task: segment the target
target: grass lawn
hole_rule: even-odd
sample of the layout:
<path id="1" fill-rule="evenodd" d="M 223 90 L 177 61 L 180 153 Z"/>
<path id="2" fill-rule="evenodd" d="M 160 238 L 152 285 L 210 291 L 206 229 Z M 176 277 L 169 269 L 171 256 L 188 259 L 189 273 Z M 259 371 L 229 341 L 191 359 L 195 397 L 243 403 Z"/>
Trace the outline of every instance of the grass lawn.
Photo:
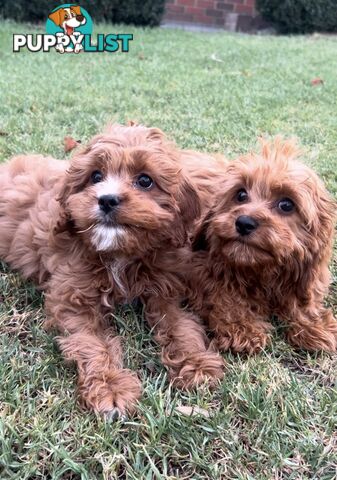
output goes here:
<path id="1" fill-rule="evenodd" d="M 65 365 L 57 349 L 52 335 L 43 330 L 43 297 L 4 265 L 0 272 L 0 383 L 0 479 L 135 479 L 220 479 L 259 480 L 308 479 L 331 480 L 337 478 L 337 355 L 298 353 L 283 341 L 282 329 L 276 329 L 273 345 L 260 355 L 248 358 L 226 354 L 227 370 L 225 379 L 214 393 L 203 390 L 189 394 L 171 390 L 164 368 L 158 360 L 158 349 L 143 321 L 129 308 L 116 315 L 117 328 L 125 341 L 126 365 L 138 371 L 145 390 L 137 415 L 125 422 L 107 423 L 80 408 L 76 399 L 76 373 L 74 367 Z M 147 30 L 130 28 L 96 27 L 96 32 L 132 32 L 134 37 L 129 54 L 101 54 L 61 55 L 57 53 L 12 53 L 12 33 L 34 33 L 35 28 L 2 22 L 0 28 L 0 162 L 21 152 L 38 152 L 64 158 L 63 139 L 67 134 L 84 142 L 111 120 L 122 122 L 132 119 L 161 128 L 181 146 L 203 150 L 225 152 L 230 158 L 255 146 L 258 134 L 298 136 L 307 153 L 305 159 L 321 174 L 332 194 L 337 195 L 337 37 L 255 37 L 222 33 L 208 34 L 159 29 Z M 328 301 L 337 310 L 337 264 L 334 256 L 334 281 Z M 185 410 L 196 405 L 202 410 L 189 417 Z M 321 77 L 325 84 L 312 87 L 311 79 Z"/>

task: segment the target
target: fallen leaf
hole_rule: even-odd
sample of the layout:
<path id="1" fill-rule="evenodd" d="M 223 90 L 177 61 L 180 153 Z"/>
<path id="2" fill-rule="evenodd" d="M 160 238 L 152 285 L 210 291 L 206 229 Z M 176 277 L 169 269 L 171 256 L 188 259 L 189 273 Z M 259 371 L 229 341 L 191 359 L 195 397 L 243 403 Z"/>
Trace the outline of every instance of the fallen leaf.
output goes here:
<path id="1" fill-rule="evenodd" d="M 200 415 L 208 418 L 210 415 L 208 411 L 207 410 L 197 406 L 178 406 L 177 408 L 176 406 L 176 411 L 186 416 L 195 416 Z"/>
<path id="2" fill-rule="evenodd" d="M 81 142 L 80 140 L 74 140 L 72 137 L 68 136 L 64 138 L 64 151 L 67 153 L 71 151 L 77 147 Z"/>
<path id="3" fill-rule="evenodd" d="M 139 60 L 144 60 L 145 58 L 144 54 L 143 53 L 139 53 L 138 56 Z"/>
<path id="4" fill-rule="evenodd" d="M 324 83 L 323 79 L 322 79 L 318 77 L 315 78 L 311 80 L 311 84 L 312 86 L 316 86 L 319 85 L 324 84 Z"/>

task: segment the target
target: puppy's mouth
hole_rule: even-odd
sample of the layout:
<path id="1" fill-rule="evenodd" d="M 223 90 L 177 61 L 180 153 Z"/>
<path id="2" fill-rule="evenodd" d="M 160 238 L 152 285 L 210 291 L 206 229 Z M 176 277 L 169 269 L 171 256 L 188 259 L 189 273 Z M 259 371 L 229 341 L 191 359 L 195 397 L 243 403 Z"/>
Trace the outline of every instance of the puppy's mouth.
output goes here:
<path id="1" fill-rule="evenodd" d="M 127 229 L 135 226 L 128 223 L 117 219 L 116 216 L 105 216 L 98 219 L 97 224 L 108 228 L 115 228 L 122 227 L 123 229 Z M 137 224 L 136 227 L 140 228 Z"/>
<path id="2" fill-rule="evenodd" d="M 115 217 L 109 216 L 105 216 L 100 218 L 99 218 L 97 223 L 100 225 L 108 227 L 118 227 L 120 224 Z"/>
<path id="3" fill-rule="evenodd" d="M 96 224 L 107 227 L 112 227 L 116 228 L 121 227 L 127 229 L 136 231 L 143 230 L 151 230 L 145 222 L 140 219 L 136 219 L 128 215 L 124 212 L 113 211 L 108 213 L 100 212 L 96 217 Z"/>
<path id="4" fill-rule="evenodd" d="M 74 30 L 74 28 L 68 25 L 64 26 L 66 27 L 66 31 L 68 36 L 71 36 L 73 34 Z"/>
<path id="5" fill-rule="evenodd" d="M 271 251 L 268 249 L 264 248 L 260 245 L 258 245 L 254 243 L 243 239 L 239 237 L 234 241 L 241 244 L 248 248 L 262 252 L 272 257 L 273 256 Z"/>
<path id="6" fill-rule="evenodd" d="M 247 239 L 239 237 L 229 239 L 223 243 L 223 247 L 224 253 L 226 256 L 226 251 L 231 250 L 231 247 L 238 248 L 238 247 L 247 253 L 250 251 L 253 256 L 255 251 L 259 256 L 267 257 L 270 259 L 274 259 L 273 253 L 270 250 Z"/>

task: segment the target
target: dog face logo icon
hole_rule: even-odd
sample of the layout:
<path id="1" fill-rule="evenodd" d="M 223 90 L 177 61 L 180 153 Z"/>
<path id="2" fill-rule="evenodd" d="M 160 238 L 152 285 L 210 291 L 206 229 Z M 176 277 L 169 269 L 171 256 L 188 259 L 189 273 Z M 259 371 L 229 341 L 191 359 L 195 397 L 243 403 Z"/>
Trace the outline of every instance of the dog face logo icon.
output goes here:
<path id="1" fill-rule="evenodd" d="M 56 49 L 60 53 L 79 53 L 83 48 L 82 42 L 84 34 L 91 34 L 92 28 L 92 21 L 87 11 L 78 5 L 65 4 L 58 7 L 48 15 L 47 26 L 46 24 L 47 33 L 51 33 L 57 36 L 58 38 Z"/>
<path id="2" fill-rule="evenodd" d="M 73 6 L 66 8 L 60 8 L 54 12 L 47 17 L 52 20 L 57 26 L 61 26 L 64 31 L 64 33 L 70 36 L 74 33 L 75 28 L 86 23 L 86 18 L 81 14 L 81 10 L 80 6 Z"/>

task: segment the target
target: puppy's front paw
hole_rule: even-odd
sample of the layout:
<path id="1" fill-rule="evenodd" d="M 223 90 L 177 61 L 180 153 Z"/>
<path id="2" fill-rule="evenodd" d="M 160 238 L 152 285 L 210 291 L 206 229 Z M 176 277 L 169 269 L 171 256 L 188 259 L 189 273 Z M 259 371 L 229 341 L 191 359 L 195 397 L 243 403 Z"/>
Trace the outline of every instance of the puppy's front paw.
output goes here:
<path id="1" fill-rule="evenodd" d="M 172 371 L 171 376 L 174 386 L 188 390 L 203 384 L 207 385 L 209 387 L 215 387 L 223 377 L 224 373 L 224 362 L 222 357 L 216 353 L 207 351 L 207 352 L 194 353 L 188 356 L 184 361 L 179 371 Z"/>
<path id="2" fill-rule="evenodd" d="M 230 350 L 235 353 L 243 353 L 252 354 L 257 353 L 264 349 L 269 342 L 270 338 L 269 332 L 272 328 L 272 326 L 265 322 L 254 323 L 245 325 L 233 323 L 234 324 L 225 325 L 221 330 L 216 332 L 216 337 L 215 342 L 219 350 L 224 351 Z"/>
<path id="3" fill-rule="evenodd" d="M 126 418 L 127 414 L 134 411 L 136 402 L 139 398 L 141 394 L 141 384 L 135 373 L 125 369 L 105 372 L 105 375 L 88 375 L 84 378 L 80 380 L 79 388 L 79 392 L 86 407 L 95 411 L 110 420 L 121 419 Z"/>
<path id="4" fill-rule="evenodd" d="M 334 322 L 327 325 L 320 323 L 301 325 L 292 325 L 287 332 L 287 340 L 295 347 L 311 351 L 318 351 L 337 352 L 337 321 Z"/>

